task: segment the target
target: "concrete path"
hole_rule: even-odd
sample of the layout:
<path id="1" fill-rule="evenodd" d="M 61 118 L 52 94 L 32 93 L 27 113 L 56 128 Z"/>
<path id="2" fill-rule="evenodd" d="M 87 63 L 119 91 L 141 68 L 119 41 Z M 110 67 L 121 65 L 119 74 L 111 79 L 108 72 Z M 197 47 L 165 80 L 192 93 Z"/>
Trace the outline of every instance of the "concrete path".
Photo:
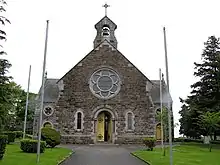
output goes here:
<path id="1" fill-rule="evenodd" d="M 94 145 L 88 146 L 84 145 L 80 145 L 78 146 L 61 146 L 63 147 L 67 147 L 73 149 L 75 152 L 69 159 L 62 163 L 62 165 L 146 165 L 145 163 L 129 154 L 133 151 L 141 148 L 137 146 L 126 146 L 104 145 Z"/>

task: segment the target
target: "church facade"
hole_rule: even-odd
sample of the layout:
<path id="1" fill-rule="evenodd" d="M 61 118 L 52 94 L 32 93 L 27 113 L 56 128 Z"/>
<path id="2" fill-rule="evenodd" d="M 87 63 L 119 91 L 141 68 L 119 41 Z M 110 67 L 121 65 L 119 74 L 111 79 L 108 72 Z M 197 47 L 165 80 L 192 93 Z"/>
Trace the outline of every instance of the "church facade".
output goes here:
<path id="1" fill-rule="evenodd" d="M 160 141 L 160 124 L 156 119 L 156 114 L 160 105 L 159 84 L 160 80 L 150 80 L 121 53 L 117 49 L 117 41 L 115 36 L 116 24 L 105 15 L 95 26 L 97 31 L 97 35 L 94 41 L 94 49 L 80 61 L 60 79 L 52 79 L 46 78 L 45 82 L 44 97 L 43 119 L 41 127 L 50 126 L 61 132 L 61 139 L 62 143 L 80 144 L 109 143 L 125 144 L 130 143 L 141 143 L 143 138 L 148 137 L 155 137 Z M 39 115 L 40 111 L 38 106 L 35 111 L 34 126 L 34 133 L 36 136 L 39 125 Z M 41 94 L 40 91 L 36 100 L 40 101 Z M 163 80 L 163 86 L 165 92 L 166 86 Z M 167 94 L 164 92 L 163 97 L 165 98 Z"/>

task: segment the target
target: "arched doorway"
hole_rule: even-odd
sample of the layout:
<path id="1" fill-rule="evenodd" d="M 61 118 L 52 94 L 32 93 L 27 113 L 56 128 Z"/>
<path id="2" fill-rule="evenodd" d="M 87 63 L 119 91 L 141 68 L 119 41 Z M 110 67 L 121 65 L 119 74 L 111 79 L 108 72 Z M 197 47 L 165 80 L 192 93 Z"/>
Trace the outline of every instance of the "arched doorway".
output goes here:
<path id="1" fill-rule="evenodd" d="M 160 123 L 156 125 L 156 140 L 161 140 L 161 124 Z"/>
<path id="2" fill-rule="evenodd" d="M 98 114 L 97 118 L 97 122 L 96 129 L 97 129 L 96 134 L 96 141 L 99 142 L 112 142 L 112 129 L 113 131 L 112 117 L 111 113 L 110 113 L 107 111 L 102 111 Z"/>

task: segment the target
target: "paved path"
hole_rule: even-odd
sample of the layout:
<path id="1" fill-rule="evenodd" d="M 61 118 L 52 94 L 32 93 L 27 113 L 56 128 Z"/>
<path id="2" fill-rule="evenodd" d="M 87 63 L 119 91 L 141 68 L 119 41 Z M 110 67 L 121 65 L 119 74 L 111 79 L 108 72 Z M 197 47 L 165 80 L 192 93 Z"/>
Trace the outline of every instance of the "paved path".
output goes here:
<path id="1" fill-rule="evenodd" d="M 64 146 L 73 149 L 75 152 L 69 159 L 65 161 L 62 165 L 146 165 L 145 163 L 129 154 L 131 152 L 141 147 L 135 146 L 110 146 L 100 145 L 88 146 L 80 145 L 78 146 Z"/>

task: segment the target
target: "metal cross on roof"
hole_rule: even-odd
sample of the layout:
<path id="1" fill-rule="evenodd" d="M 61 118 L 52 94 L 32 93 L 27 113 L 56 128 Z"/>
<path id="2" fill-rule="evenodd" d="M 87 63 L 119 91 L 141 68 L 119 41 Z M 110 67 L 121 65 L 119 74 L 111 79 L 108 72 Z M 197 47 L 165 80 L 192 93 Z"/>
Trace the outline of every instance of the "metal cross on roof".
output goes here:
<path id="1" fill-rule="evenodd" d="M 107 16 L 107 8 L 111 6 L 110 5 L 109 6 L 106 2 L 105 5 L 102 6 L 105 7 L 105 16 Z"/>

